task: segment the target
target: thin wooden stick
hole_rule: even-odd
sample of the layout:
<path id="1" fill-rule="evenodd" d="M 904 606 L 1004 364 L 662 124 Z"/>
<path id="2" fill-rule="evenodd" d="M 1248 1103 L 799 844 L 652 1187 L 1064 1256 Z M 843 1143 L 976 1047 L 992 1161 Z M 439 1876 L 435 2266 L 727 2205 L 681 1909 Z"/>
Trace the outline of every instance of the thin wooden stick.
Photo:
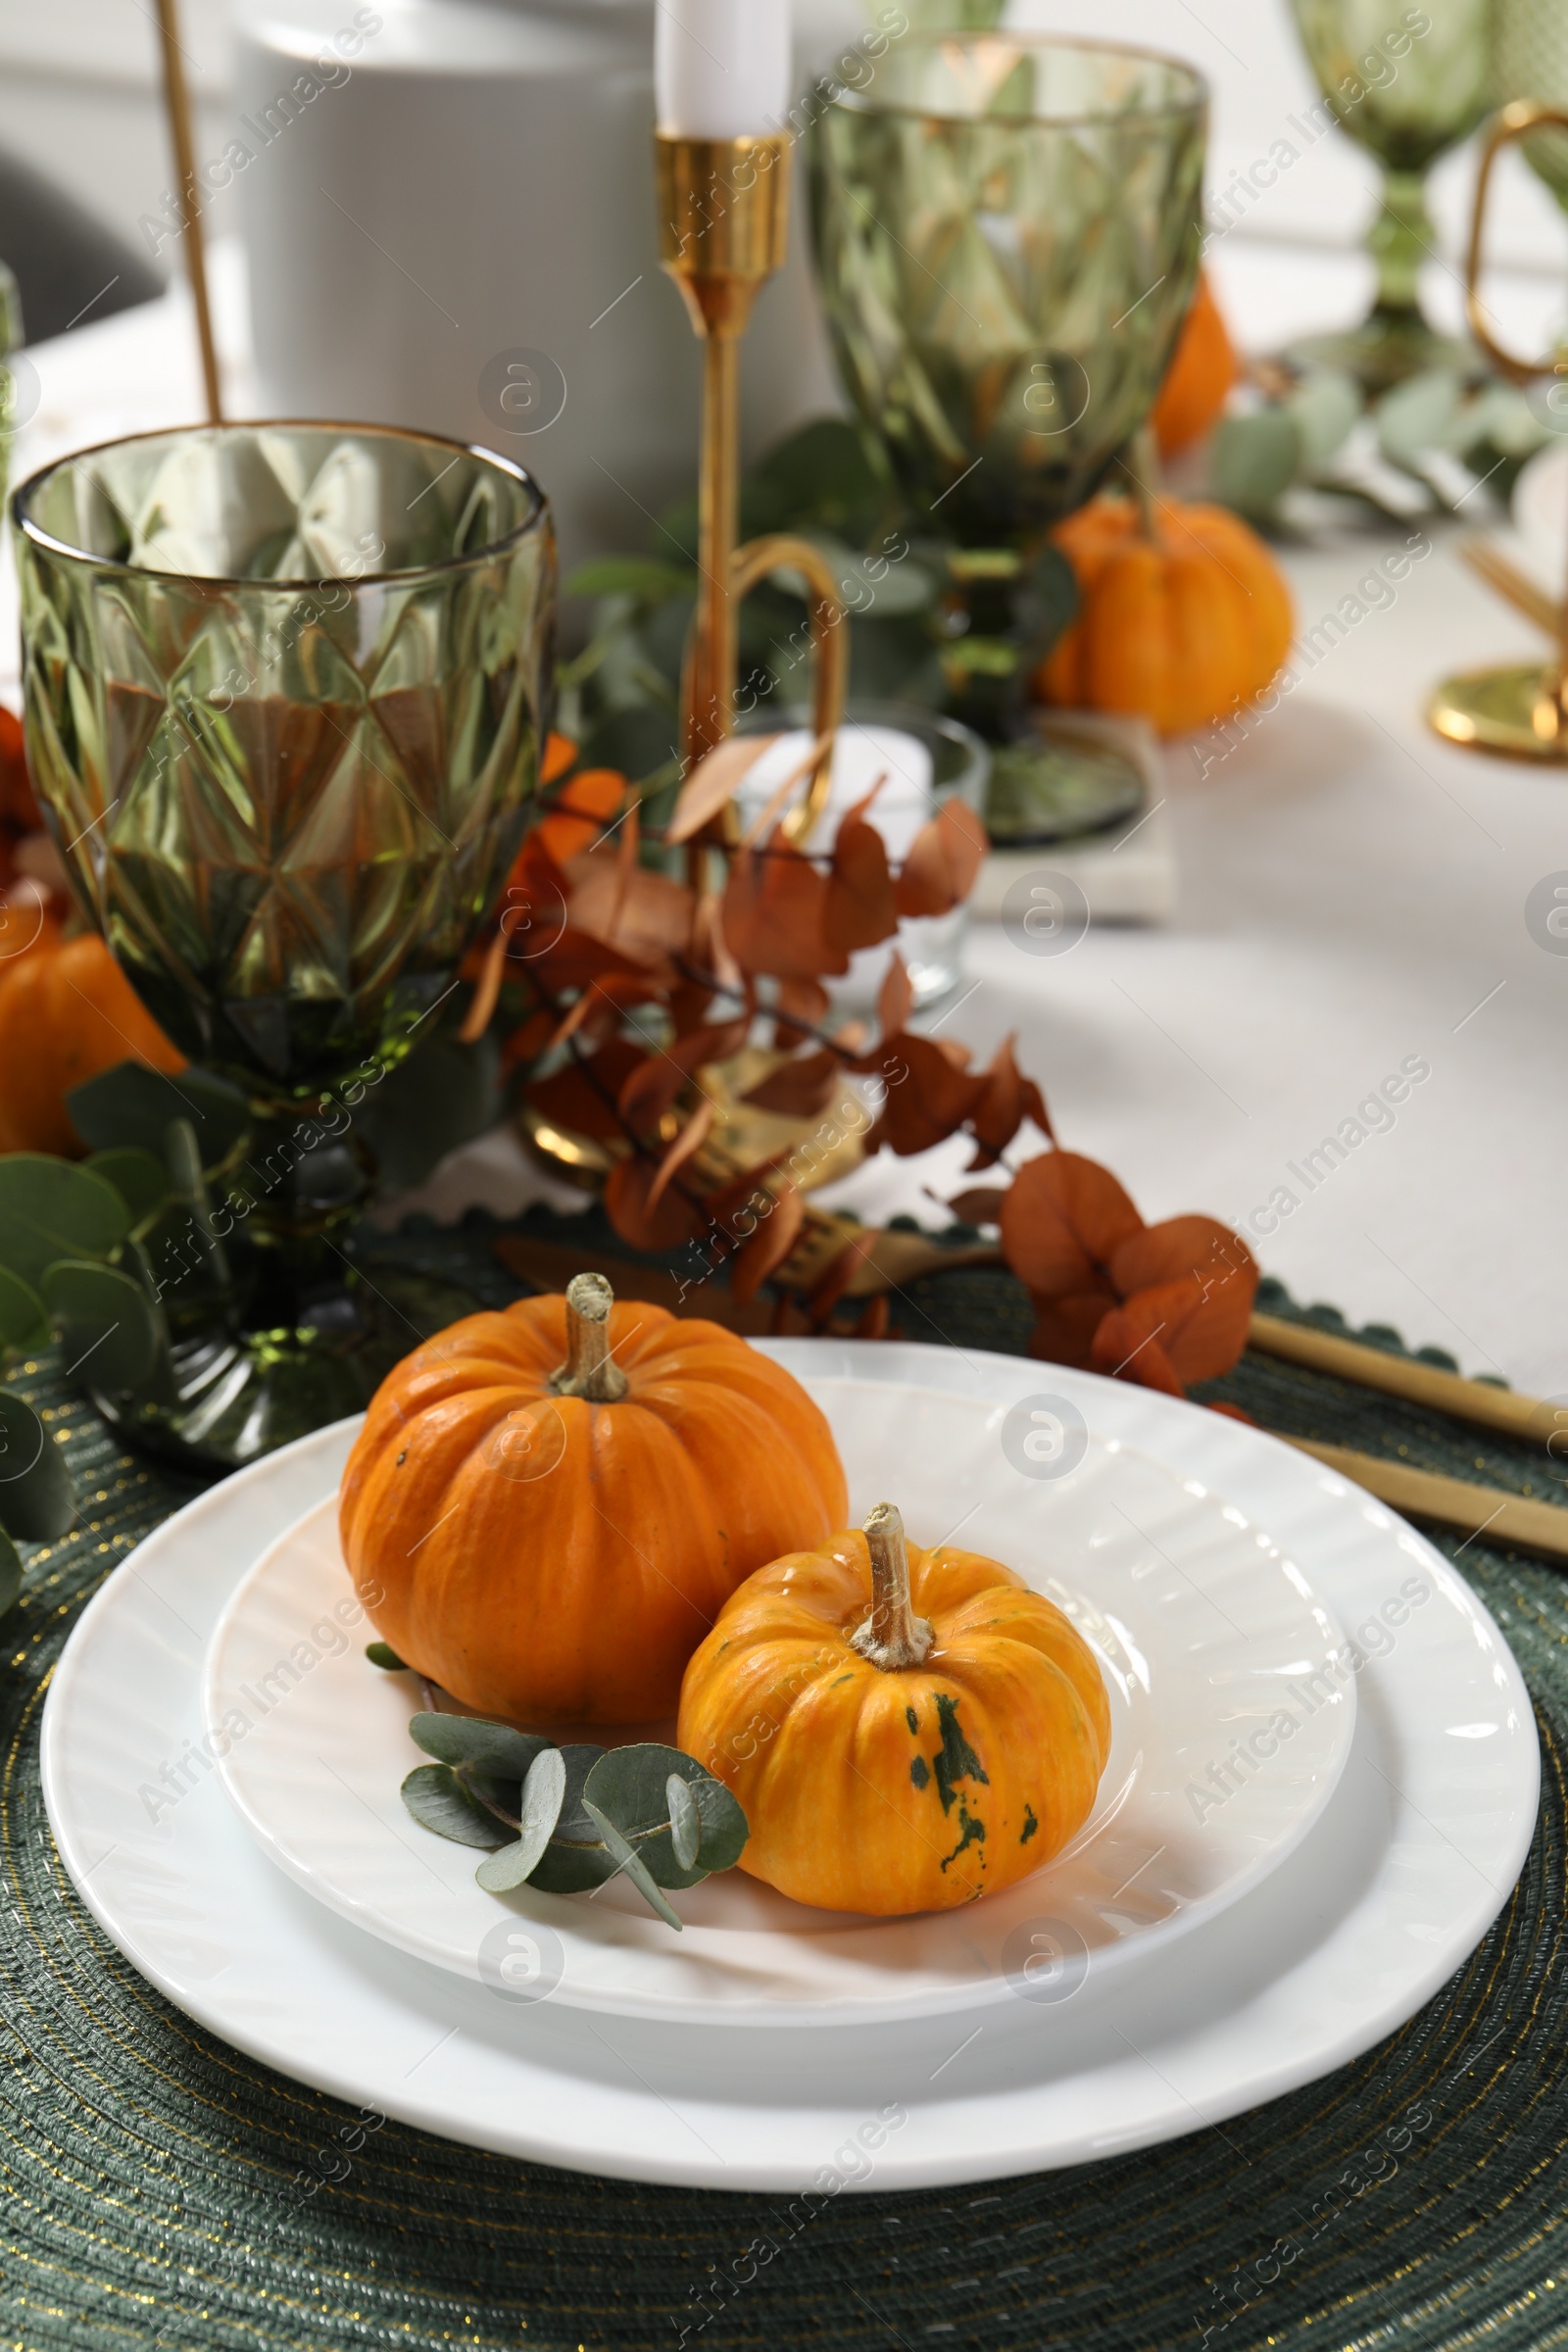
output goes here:
<path id="1" fill-rule="evenodd" d="M 1394 1395 L 1529 1444 L 1547 1446 L 1560 1429 L 1568 1457 L 1568 1408 L 1476 1381 L 1307 1326 L 1261 1314 L 1252 1314 L 1248 1344 L 1257 1350 L 1340 1378 L 1354 1385 Z"/>
<path id="2" fill-rule="evenodd" d="M 185 256 L 196 315 L 209 422 L 222 423 L 221 394 L 207 284 L 203 219 L 201 215 L 189 99 L 178 33 L 176 0 L 156 0 L 162 47 L 166 108 L 176 169 L 177 198 L 184 222 Z"/>
<path id="3" fill-rule="evenodd" d="M 1401 1512 L 1459 1529 L 1471 1537 L 1485 1535 L 1489 1544 L 1531 1551 L 1555 1560 L 1568 1560 L 1568 1509 L 1465 1482 L 1346 1448 L 1272 1432 L 1282 1441 L 1308 1454 Z"/>

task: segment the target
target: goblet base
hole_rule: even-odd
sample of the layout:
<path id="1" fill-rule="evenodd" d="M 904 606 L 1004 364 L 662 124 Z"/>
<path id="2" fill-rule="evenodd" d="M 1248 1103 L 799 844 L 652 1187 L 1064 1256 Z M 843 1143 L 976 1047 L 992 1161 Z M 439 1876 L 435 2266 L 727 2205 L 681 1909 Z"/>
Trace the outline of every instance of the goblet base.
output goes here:
<path id="1" fill-rule="evenodd" d="M 1434 330 L 1418 311 L 1374 309 L 1358 326 L 1349 330 L 1303 337 L 1292 342 L 1281 356 L 1293 369 L 1331 368 L 1351 375 L 1369 397 L 1377 397 L 1416 374 L 1439 368 L 1478 375 L 1486 371 L 1475 345 Z"/>
<path id="2" fill-rule="evenodd" d="M 309 1322 L 195 1338 L 174 1347 L 155 1392 L 144 1395 L 90 1390 L 96 1409 L 135 1446 L 196 1473 L 226 1473 L 336 1420 L 362 1412 L 386 1375 L 412 1348 L 452 1323 L 480 1310 L 483 1302 L 461 1288 L 418 1273 L 377 1265 L 372 1276 L 355 1268 L 337 1293 L 312 1300 Z"/>
<path id="3" fill-rule="evenodd" d="M 1480 670 L 1449 677 L 1440 685 L 1428 707 L 1428 722 L 1448 741 L 1488 753 L 1547 763 L 1568 763 L 1568 712 L 1564 711 L 1559 669 L 1535 663 Z"/>

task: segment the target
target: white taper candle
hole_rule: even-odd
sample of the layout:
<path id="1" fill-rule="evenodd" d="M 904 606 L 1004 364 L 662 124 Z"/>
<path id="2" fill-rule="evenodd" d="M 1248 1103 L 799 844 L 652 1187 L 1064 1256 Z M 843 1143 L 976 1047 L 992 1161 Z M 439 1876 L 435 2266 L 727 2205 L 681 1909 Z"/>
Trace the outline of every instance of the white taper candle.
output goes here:
<path id="1" fill-rule="evenodd" d="M 791 72 L 788 0 L 658 0 L 656 15 L 656 93 L 659 129 L 667 135 L 712 139 L 761 135 L 780 128 L 789 106 Z"/>

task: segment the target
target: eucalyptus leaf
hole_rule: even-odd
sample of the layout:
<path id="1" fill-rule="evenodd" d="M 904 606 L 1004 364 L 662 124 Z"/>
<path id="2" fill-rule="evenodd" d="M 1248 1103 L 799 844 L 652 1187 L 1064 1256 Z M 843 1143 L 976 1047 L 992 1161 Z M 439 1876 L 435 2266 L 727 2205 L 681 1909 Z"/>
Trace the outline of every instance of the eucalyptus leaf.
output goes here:
<path id="1" fill-rule="evenodd" d="M 93 1152 L 131 1145 L 161 1158 L 165 1134 L 172 1120 L 184 1115 L 197 1127 L 204 1165 L 213 1167 L 250 1128 L 253 1115 L 241 1091 L 198 1068 L 188 1067 L 173 1077 L 126 1059 L 69 1091 L 65 1101 L 76 1129 Z"/>
<path id="2" fill-rule="evenodd" d="M 27 1541 L 52 1541 L 68 1531 L 75 1515 L 69 1472 L 61 1449 L 53 1443 L 33 1407 L 14 1392 L 0 1389 L 0 1527 L 12 1537 Z"/>
<path id="3" fill-rule="evenodd" d="M 58 1329 L 68 1378 L 80 1374 L 86 1386 L 115 1394 L 139 1390 L 151 1377 L 166 1348 L 166 1334 L 161 1315 L 140 1281 L 115 1267 L 96 1262 L 63 1258 L 46 1270 L 41 1283 L 43 1299 Z"/>
<path id="4" fill-rule="evenodd" d="M 114 1187 L 80 1165 L 41 1154 L 16 1153 L 0 1156 L 0 1261 L 36 1290 L 46 1269 L 61 1258 L 107 1258 L 123 1243 L 132 1223 L 126 1205 Z"/>
<path id="5" fill-rule="evenodd" d="M 23 1578 L 23 1570 L 21 1560 L 9 1537 L 0 1529 L 0 1617 L 4 1617 L 15 1604 L 20 1595 Z"/>
<path id="6" fill-rule="evenodd" d="M 442 1157 L 493 1125 L 501 1110 L 499 1047 L 488 1035 L 468 1045 L 459 1041 L 456 1023 L 433 1030 L 404 1062 L 394 1068 L 360 1114 L 359 1123 L 376 1160 L 381 1192 L 397 1192 L 421 1183 Z"/>
<path id="7" fill-rule="evenodd" d="M 665 1788 L 672 1847 L 677 1866 L 683 1871 L 690 1871 L 696 1866 L 702 1830 L 702 1822 L 696 1799 L 688 1783 L 679 1774 L 671 1773 L 666 1780 Z"/>
<path id="8" fill-rule="evenodd" d="M 133 1225 L 138 1225 L 158 1208 L 169 1196 L 170 1186 L 165 1167 L 153 1153 L 135 1145 L 106 1150 L 92 1154 L 84 1163 L 88 1170 L 113 1186 L 124 1202 Z"/>
<path id="9" fill-rule="evenodd" d="M 411 1718 L 410 1736 L 425 1752 L 450 1765 L 464 1765 L 505 1781 L 523 1782 L 538 1754 L 555 1744 L 542 1736 L 522 1734 L 506 1725 L 482 1719 L 426 1711 Z"/>
<path id="10" fill-rule="evenodd" d="M 400 1791 L 406 1808 L 418 1824 L 444 1838 L 475 1847 L 501 1848 L 510 1842 L 509 1827 L 494 1817 L 467 1792 L 458 1775 L 444 1763 L 414 1768 L 403 1781 Z"/>
<path id="11" fill-rule="evenodd" d="M 1212 435 L 1209 452 L 1209 480 L 1214 496 L 1246 516 L 1265 519 L 1298 475 L 1303 452 L 1302 432 L 1294 417 L 1278 407 L 1223 418 Z"/>
<path id="12" fill-rule="evenodd" d="M 639 1743 L 611 1750 L 594 1767 L 584 1788 L 585 1804 L 599 1808 L 630 1839 L 660 1885 L 675 1887 L 693 1885 L 714 1868 L 728 1868 L 744 1846 L 748 1833 L 744 1811 L 726 1789 L 681 1749 L 660 1743 Z M 684 1864 L 677 1858 L 671 1829 L 667 1783 L 673 1775 L 690 1786 L 704 1826 L 697 1862 Z"/>
<path id="13" fill-rule="evenodd" d="M 591 1799 L 584 1798 L 584 1809 L 599 1831 L 604 1843 L 622 1872 L 638 1889 L 660 1917 L 679 1933 L 683 1928 L 683 1923 L 663 1894 L 638 1850 L 622 1835 L 618 1828 Z"/>
<path id="14" fill-rule="evenodd" d="M 1374 413 L 1378 445 L 1384 457 L 1392 464 L 1419 473 L 1421 458 L 1433 452 L 1453 450 L 1462 438 L 1462 383 L 1456 371 L 1435 368 L 1411 377 L 1382 398 Z"/>
<path id="15" fill-rule="evenodd" d="M 50 1338 L 49 1324 L 42 1300 L 33 1288 L 4 1266 L 0 1264 L 0 1350 L 29 1351 L 47 1345 Z"/>
<path id="16" fill-rule="evenodd" d="M 171 1119 L 165 1131 L 163 1150 L 169 1189 L 181 1199 L 206 1204 L 206 1200 L 200 1145 L 194 1123 L 188 1116 L 177 1116 Z"/>
<path id="17" fill-rule="evenodd" d="M 1315 474 L 1344 444 L 1362 414 L 1362 396 L 1356 381 L 1344 371 L 1326 368 L 1310 370 L 1295 388 L 1284 406 L 1297 427 L 1300 438 L 1300 467 L 1305 474 Z"/>
<path id="18" fill-rule="evenodd" d="M 522 1786 L 519 1813 L 521 1828 L 516 1843 L 504 1847 L 476 1870 L 476 1882 L 489 1892 L 504 1892 L 527 1881 L 542 1857 L 560 1816 L 566 1791 L 566 1767 L 560 1748 L 545 1748 L 535 1759 Z"/>
<path id="19" fill-rule="evenodd" d="M 386 1642 L 376 1641 L 367 1645 L 365 1653 L 368 1661 L 383 1671 L 392 1672 L 407 1671 L 405 1663 Z"/>
<path id="20" fill-rule="evenodd" d="M 749 1838 L 749 1824 L 743 1806 L 725 1785 L 699 1767 L 688 1778 L 702 1823 L 697 1864 L 704 1872 L 720 1872 L 735 1866 Z"/>
<path id="21" fill-rule="evenodd" d="M 600 557 L 580 565 L 564 583 L 564 594 L 594 598 L 624 595 L 643 603 L 661 602 L 671 597 L 692 594 L 693 578 L 691 568 L 659 558 L 630 555 Z"/>
<path id="22" fill-rule="evenodd" d="M 541 1890 L 564 1894 L 585 1891 L 606 1882 L 615 1871 L 615 1862 L 603 1842 L 600 1832 L 584 1808 L 584 1788 L 590 1774 L 607 1751 L 590 1743 L 567 1743 L 561 1749 L 567 1779 L 561 1813 L 546 1851 L 532 1874 L 530 1883 Z"/>

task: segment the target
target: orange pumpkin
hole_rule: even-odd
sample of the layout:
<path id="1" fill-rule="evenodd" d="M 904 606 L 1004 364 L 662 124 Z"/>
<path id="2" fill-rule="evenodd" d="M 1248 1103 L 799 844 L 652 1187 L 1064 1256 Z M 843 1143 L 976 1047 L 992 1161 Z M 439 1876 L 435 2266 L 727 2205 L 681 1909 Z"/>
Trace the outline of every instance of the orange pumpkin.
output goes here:
<path id="1" fill-rule="evenodd" d="M 1008 1886 L 1046 1864 L 1088 1817 L 1108 1753 L 1111 1722 L 1103 1685 L 1093 1654 L 1063 1614 L 998 1562 L 961 1549 L 907 1546 L 897 1509 L 881 1503 L 864 1525 L 772 1562 L 737 1591 L 686 1669 L 677 1740 L 736 1794 L 751 1828 L 740 1866 L 801 1902 L 881 1916 L 948 1908 Z"/>
<path id="2" fill-rule="evenodd" d="M 1167 458 L 1198 440 L 1220 418 L 1240 368 L 1223 316 L 1205 274 L 1199 273 L 1194 298 L 1150 419 L 1160 455 Z"/>
<path id="3" fill-rule="evenodd" d="M 151 1017 L 97 932 L 63 940 L 55 918 L 38 908 L 36 934 L 23 952 L 0 960 L 0 1152 L 24 1151 L 73 1156 L 84 1152 L 64 1101 L 71 1089 L 123 1059 L 134 1058 L 171 1074 L 184 1068 L 185 1060 Z M 7 907 L 5 931 L 25 917 L 29 928 L 34 916 L 24 905 Z"/>
<path id="4" fill-rule="evenodd" d="M 1073 565 L 1080 596 L 1080 614 L 1034 675 L 1035 694 L 1052 704 L 1143 715 L 1163 735 L 1178 734 L 1210 724 L 1260 695 L 1279 671 L 1294 633 L 1294 611 L 1285 578 L 1258 535 L 1229 510 L 1217 506 L 1159 501 L 1148 530 L 1135 501 L 1102 494 L 1059 526 L 1054 536 Z"/>
<path id="5" fill-rule="evenodd" d="M 461 1321 L 413 1353 L 380 1386 L 345 1470 L 339 1514 L 344 1556 L 375 1627 L 402 1659 L 481 1713 L 536 1724 L 647 1722 L 673 1712 L 685 1664 L 729 1594 L 755 1569 L 792 1544 L 820 1542 L 844 1515 L 847 1488 L 825 1417 L 789 1373 L 723 1328 L 642 1303 L 613 1303 L 608 1282 L 579 1275 L 566 1291 Z"/>

